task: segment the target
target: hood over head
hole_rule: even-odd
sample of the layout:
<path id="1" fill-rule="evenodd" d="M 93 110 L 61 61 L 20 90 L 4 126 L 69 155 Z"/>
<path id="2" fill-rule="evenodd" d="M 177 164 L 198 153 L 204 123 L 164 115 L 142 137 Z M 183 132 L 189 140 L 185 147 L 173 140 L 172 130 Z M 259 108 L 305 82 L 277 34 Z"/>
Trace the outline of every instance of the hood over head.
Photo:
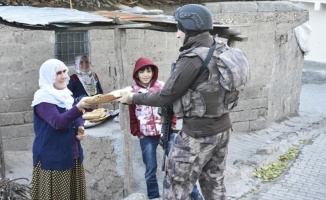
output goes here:
<path id="1" fill-rule="evenodd" d="M 138 86 L 143 87 L 145 87 L 144 86 L 140 84 L 138 79 L 137 76 L 137 71 L 146 66 L 152 66 L 152 68 L 154 72 L 150 86 L 154 86 L 152 85 L 157 81 L 159 69 L 158 68 L 152 61 L 144 57 L 141 57 L 136 61 L 135 66 L 133 72 L 133 78 Z"/>

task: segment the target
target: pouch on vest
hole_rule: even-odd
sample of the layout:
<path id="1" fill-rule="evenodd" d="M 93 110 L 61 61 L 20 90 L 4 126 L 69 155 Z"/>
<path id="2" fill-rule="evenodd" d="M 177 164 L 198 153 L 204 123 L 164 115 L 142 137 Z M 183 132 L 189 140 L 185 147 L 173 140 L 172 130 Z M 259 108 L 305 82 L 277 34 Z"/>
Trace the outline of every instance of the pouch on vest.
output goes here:
<path id="1" fill-rule="evenodd" d="M 202 69 L 208 68 L 209 72 L 209 79 L 196 87 L 195 91 L 190 90 L 183 96 L 174 103 L 175 114 L 182 117 L 186 116 L 209 117 L 207 118 L 219 117 L 235 107 L 237 105 L 237 101 L 239 97 L 239 92 L 235 89 L 241 86 L 248 82 L 250 77 L 248 60 L 242 51 L 236 48 L 230 48 L 224 43 L 220 41 L 216 41 L 214 45 L 210 48 L 204 47 L 198 47 L 193 49 L 189 52 L 187 52 L 183 55 L 188 57 L 199 56 L 203 61 L 201 68 Z"/>
<path id="2" fill-rule="evenodd" d="M 221 74 L 220 81 L 221 85 L 228 91 L 232 91 L 241 86 L 247 83 L 250 78 L 249 64 L 247 59 L 245 55 L 240 49 L 236 48 L 229 48 L 221 54 L 220 53 L 218 57 L 225 65 L 226 66 L 222 66 L 218 65 L 218 68 Z"/>
<path id="3" fill-rule="evenodd" d="M 235 89 L 241 86 L 246 84 L 250 78 L 250 74 L 249 63 L 246 56 L 240 49 L 236 48 L 230 48 L 224 43 L 220 41 L 216 41 L 216 44 L 209 50 L 215 49 L 213 56 L 218 58 L 216 63 L 218 70 L 220 73 L 220 83 L 225 90 L 226 88 L 224 103 L 228 105 L 231 104 L 230 110 L 237 106 L 237 102 L 239 97 L 239 91 Z M 211 59 L 209 53 L 204 61 Z"/>
<path id="4" fill-rule="evenodd" d="M 173 110 L 176 115 L 176 116 L 180 117 L 189 116 L 196 116 L 201 117 L 205 114 L 206 110 L 206 107 L 205 102 L 200 92 L 196 91 L 192 91 L 191 89 L 188 89 L 186 93 L 179 99 L 174 102 L 173 105 Z M 198 109 L 194 110 L 195 104 Z"/>

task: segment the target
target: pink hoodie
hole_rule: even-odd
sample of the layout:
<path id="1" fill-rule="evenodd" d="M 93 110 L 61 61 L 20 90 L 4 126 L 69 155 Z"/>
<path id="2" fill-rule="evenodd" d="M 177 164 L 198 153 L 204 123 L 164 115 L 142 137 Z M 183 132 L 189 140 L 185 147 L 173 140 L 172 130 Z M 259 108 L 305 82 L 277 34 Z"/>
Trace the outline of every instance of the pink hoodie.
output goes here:
<path id="1" fill-rule="evenodd" d="M 156 138 L 160 138 L 162 124 L 161 123 L 161 118 L 158 114 L 158 107 L 154 107 L 145 105 L 137 105 L 133 104 L 129 106 L 130 116 L 130 122 L 131 134 L 135 136 L 140 137 L 141 135 L 154 137 Z M 159 71 L 157 66 L 153 62 L 146 58 L 140 58 L 135 62 L 135 67 L 133 73 L 133 78 L 136 84 L 133 87 L 133 92 L 139 93 L 156 92 L 162 89 L 165 83 L 157 80 Z M 137 77 L 137 71 L 146 66 L 152 66 L 154 73 L 154 75 L 150 84 L 148 87 L 141 85 Z M 176 122 L 176 117 L 174 117 L 173 126 L 175 126 Z"/>

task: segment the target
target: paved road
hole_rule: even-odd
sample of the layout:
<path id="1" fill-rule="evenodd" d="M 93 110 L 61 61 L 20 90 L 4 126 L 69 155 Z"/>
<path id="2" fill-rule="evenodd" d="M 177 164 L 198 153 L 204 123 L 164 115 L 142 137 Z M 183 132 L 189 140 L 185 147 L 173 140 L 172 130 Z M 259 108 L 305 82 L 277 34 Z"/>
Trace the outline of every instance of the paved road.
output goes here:
<path id="1" fill-rule="evenodd" d="M 315 130 L 314 137 L 306 144 L 304 145 L 299 153 L 298 158 L 289 167 L 287 172 L 276 180 L 270 183 L 258 184 L 258 190 L 254 193 L 249 194 L 239 199 L 244 200 L 322 200 L 326 199 L 326 127 L 322 125 L 320 129 Z M 326 111 L 325 107 L 326 103 L 326 84 L 305 84 L 302 86 L 301 97 L 300 114 L 317 115 L 326 116 Z"/>
<path id="2" fill-rule="evenodd" d="M 322 200 L 326 199 L 326 134 L 325 129 L 322 129 L 319 135 L 306 144 L 301 150 L 298 157 L 286 173 L 274 182 L 263 184 L 257 192 L 253 194 L 248 195 L 239 199 L 246 200 Z"/>

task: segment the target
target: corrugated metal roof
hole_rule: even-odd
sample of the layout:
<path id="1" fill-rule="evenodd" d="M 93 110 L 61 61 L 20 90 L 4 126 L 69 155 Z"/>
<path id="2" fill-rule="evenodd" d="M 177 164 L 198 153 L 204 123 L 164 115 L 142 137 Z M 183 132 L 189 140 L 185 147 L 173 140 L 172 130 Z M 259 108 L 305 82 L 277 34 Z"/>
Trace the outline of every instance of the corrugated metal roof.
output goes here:
<path id="1" fill-rule="evenodd" d="M 21 28 L 48 30 L 54 30 L 63 29 L 67 30 L 90 29 L 98 29 L 102 28 L 109 29 L 115 28 L 134 29 L 146 29 L 167 32 L 177 32 L 176 22 L 171 15 L 164 15 L 162 10 L 148 10 L 138 7 L 116 11 L 105 11 L 87 12 L 64 8 L 42 7 L 20 6 L 0 6 L 0 23 Z M 229 29 L 231 27 L 237 27 L 237 25 L 231 25 L 213 24 L 214 30 L 209 31 L 212 34 L 217 34 L 221 37 L 228 38 L 237 41 L 243 41 L 247 40 L 247 36 L 243 36 L 237 31 Z"/>
<path id="2" fill-rule="evenodd" d="M 99 23 L 109 25 L 115 24 L 112 19 L 111 19 L 94 14 L 73 9 L 62 8 L 42 7 L 44 8 L 25 6 L 0 6 L 0 20 L 17 25 L 31 27 L 37 27 L 47 29 L 64 27 L 71 26 L 72 23 L 74 26 L 78 26 L 78 23 L 81 26 L 89 25 L 95 23 Z"/>

